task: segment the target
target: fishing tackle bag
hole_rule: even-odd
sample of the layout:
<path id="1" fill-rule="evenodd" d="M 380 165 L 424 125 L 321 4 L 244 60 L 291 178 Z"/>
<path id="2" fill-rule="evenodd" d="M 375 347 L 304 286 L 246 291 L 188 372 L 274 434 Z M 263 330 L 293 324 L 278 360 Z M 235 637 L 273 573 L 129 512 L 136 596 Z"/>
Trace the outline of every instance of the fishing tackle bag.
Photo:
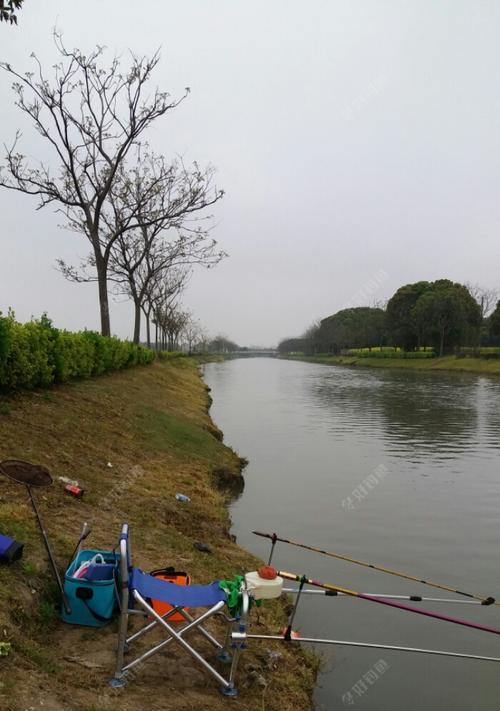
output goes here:
<path id="1" fill-rule="evenodd" d="M 101 627 L 108 623 L 114 616 L 118 606 L 117 583 L 119 554 L 112 551 L 96 550 L 81 550 L 66 571 L 64 582 L 64 590 L 70 613 L 63 607 L 61 615 L 64 622 L 71 624 L 95 627 Z"/>

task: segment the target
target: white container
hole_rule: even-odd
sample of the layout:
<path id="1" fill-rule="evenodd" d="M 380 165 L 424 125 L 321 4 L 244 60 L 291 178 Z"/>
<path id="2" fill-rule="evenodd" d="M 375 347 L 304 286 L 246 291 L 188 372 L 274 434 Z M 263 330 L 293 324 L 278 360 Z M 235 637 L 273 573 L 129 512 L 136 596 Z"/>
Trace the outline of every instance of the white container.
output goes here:
<path id="1" fill-rule="evenodd" d="M 283 586 L 283 579 L 278 576 L 272 580 L 261 578 L 256 570 L 245 574 L 245 577 L 247 588 L 254 599 L 272 599 L 277 598 L 281 595 Z"/>

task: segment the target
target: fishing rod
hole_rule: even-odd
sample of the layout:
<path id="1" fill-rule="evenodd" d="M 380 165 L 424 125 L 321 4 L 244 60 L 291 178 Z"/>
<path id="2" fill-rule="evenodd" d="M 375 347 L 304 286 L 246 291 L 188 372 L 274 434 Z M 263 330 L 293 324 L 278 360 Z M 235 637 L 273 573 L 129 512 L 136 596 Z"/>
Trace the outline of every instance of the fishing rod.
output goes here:
<path id="1" fill-rule="evenodd" d="M 89 536 L 91 532 L 91 528 L 86 521 L 82 526 L 81 532 L 80 536 L 71 556 L 68 562 L 67 567 L 68 569 L 76 556 L 80 551 L 82 542 Z"/>
<path id="2" fill-rule="evenodd" d="M 400 595 L 380 593 L 365 593 L 372 597 L 390 599 L 406 600 L 416 602 L 423 602 L 421 601 L 436 603 L 456 604 L 475 605 L 481 605 L 481 601 L 471 600 L 465 600 L 453 598 L 444 598 L 424 597 L 416 595 Z M 331 597 L 350 597 L 343 593 L 329 590 L 304 589 L 301 594 L 320 595 Z M 299 594 L 299 588 L 283 588 L 281 592 L 291 594 Z"/>
<path id="3" fill-rule="evenodd" d="M 300 575 L 284 571 L 278 571 L 278 575 L 286 579 L 295 581 L 303 585 L 304 583 L 327 590 L 331 590 L 351 596 L 378 603 L 387 606 L 411 612 L 436 619 L 487 632 L 494 634 L 500 635 L 500 629 L 453 617 L 427 610 L 422 609 L 391 600 L 376 597 L 329 583 L 323 582 Z"/>
<path id="4" fill-rule="evenodd" d="M 269 561 L 271 561 L 275 546 L 277 541 L 283 542 L 303 549 L 372 569 L 405 579 L 424 584 L 428 586 L 443 590 L 480 601 L 482 605 L 488 606 L 493 604 L 500 605 L 500 602 L 491 596 L 484 597 L 455 589 L 453 587 L 418 578 L 412 575 L 368 562 L 330 551 L 328 551 L 304 544 L 293 540 L 280 537 L 275 533 L 271 534 L 258 531 L 252 531 L 252 533 L 258 536 L 270 539 L 272 542 L 272 546 Z"/>
<path id="5" fill-rule="evenodd" d="M 495 662 L 500 662 L 500 657 L 493 657 L 454 652 L 450 652 L 443 650 L 438 650 L 371 643 L 350 641 L 292 636 L 291 639 L 286 641 L 297 642 L 303 642 L 317 644 L 331 644 L 341 646 L 368 648 L 417 653 L 458 658 Z M 232 639 L 252 639 L 274 641 L 285 641 L 285 639 L 282 635 L 246 634 L 232 632 Z"/>

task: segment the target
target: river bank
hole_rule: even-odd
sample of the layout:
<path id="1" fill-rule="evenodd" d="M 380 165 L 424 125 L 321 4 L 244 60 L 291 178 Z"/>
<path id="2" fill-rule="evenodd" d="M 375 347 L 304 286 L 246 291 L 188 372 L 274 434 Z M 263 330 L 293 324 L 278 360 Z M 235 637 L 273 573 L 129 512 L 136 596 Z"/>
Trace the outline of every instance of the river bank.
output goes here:
<path id="1" fill-rule="evenodd" d="M 208 413 L 210 397 L 194 359 L 182 358 L 38 392 L 0 398 L 0 458 L 24 458 L 47 466 L 55 477 L 54 487 L 38 494 L 40 508 L 61 569 L 73 550 L 82 522 L 87 520 L 93 528 L 87 547 L 114 547 L 122 521 L 130 522 L 135 562 L 145 571 L 171 564 L 190 573 L 195 583 L 230 577 L 256 567 L 260 561 L 237 546 L 229 533 L 228 488 L 242 489 L 242 460 L 222 442 L 222 434 L 213 424 Z M 0 532 L 25 542 L 25 553 L 21 562 L 0 568 L 0 626 L 2 642 L 10 643 L 10 654 L 0 658 L 0 707 L 8 711 L 41 706 L 52 711 L 112 709 L 118 698 L 106 684 L 113 668 L 116 623 L 100 630 L 62 625 L 56 611 L 57 596 L 48 569 L 45 554 L 24 490 L 0 479 Z M 141 708 L 180 710 L 190 708 L 226 709 L 228 704 L 211 680 L 184 654 L 172 648 L 172 652 L 152 658 L 134 681 L 121 691 L 118 703 L 126 711 Z M 308 709 L 315 676 L 314 664 L 295 649 L 280 647 L 281 657 L 274 667 L 265 648 L 246 651 L 240 667 L 238 704 L 243 709 L 265 704 L 265 709 Z M 260 609 L 262 629 L 275 630 L 286 621 L 282 605 L 273 603 Z M 66 495 L 56 477 L 78 479 L 86 494 L 80 501 Z M 194 549 L 196 541 L 209 545 L 211 555 Z M 175 500 L 177 491 L 190 496 L 188 505 Z M 265 688 L 257 682 L 265 677 Z"/>
<path id="2" fill-rule="evenodd" d="M 291 355 L 278 356 L 283 359 L 335 365 L 382 368 L 397 368 L 411 370 L 468 372 L 472 373 L 500 375 L 500 359 L 488 359 L 469 357 L 458 358 L 454 356 L 445 356 L 438 358 L 417 359 L 366 357 L 324 355 L 313 356 Z"/>

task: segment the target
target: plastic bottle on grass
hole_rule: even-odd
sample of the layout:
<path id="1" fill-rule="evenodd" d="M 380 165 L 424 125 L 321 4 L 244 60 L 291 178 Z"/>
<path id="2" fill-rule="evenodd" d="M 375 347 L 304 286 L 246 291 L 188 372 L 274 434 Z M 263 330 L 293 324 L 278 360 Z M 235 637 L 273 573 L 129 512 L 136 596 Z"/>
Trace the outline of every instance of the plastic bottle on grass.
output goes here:
<path id="1" fill-rule="evenodd" d="M 187 496 L 181 493 L 176 493 L 175 497 L 177 501 L 179 501 L 183 503 L 186 503 L 190 501 L 190 497 Z"/>

